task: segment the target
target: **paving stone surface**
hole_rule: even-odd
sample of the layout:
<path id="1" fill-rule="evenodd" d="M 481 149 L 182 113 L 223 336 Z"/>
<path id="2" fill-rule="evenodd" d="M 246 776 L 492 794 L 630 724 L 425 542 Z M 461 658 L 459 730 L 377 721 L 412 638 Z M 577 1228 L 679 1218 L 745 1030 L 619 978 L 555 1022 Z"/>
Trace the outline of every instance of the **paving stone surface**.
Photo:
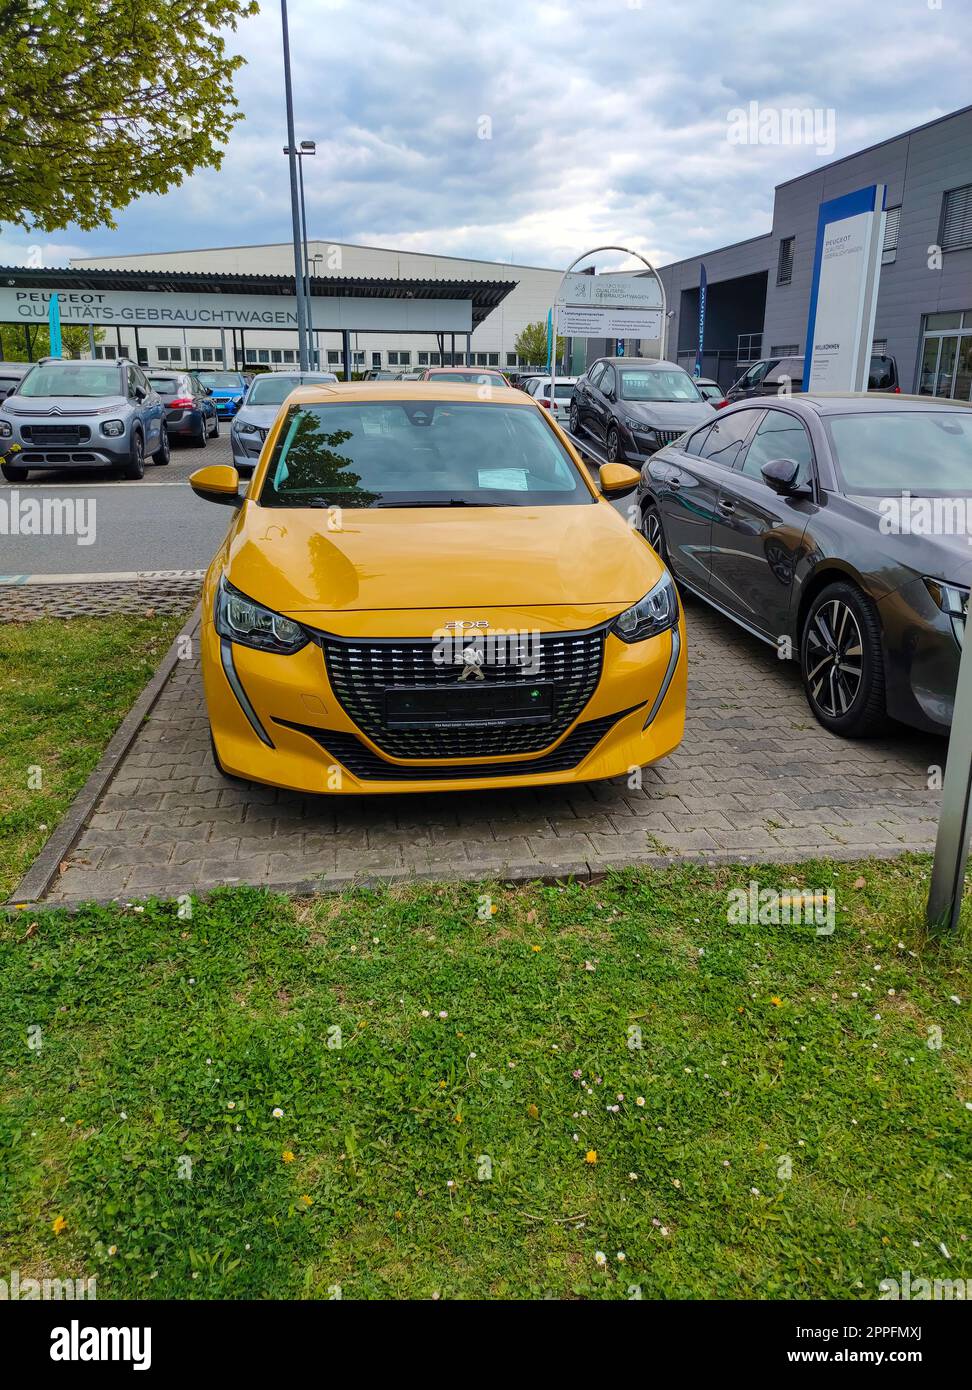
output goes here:
<path id="1" fill-rule="evenodd" d="M 188 614 L 198 600 L 202 577 L 201 573 L 173 578 L 147 575 L 136 580 L 79 583 L 25 584 L 0 584 L 0 623 L 26 622 L 42 617 L 65 618 L 110 616 L 115 614 L 140 615 Z"/>
<path id="2" fill-rule="evenodd" d="M 933 848 L 939 795 L 928 789 L 928 769 L 944 763 L 946 742 L 902 729 L 883 741 L 849 742 L 830 736 L 815 723 L 805 702 L 797 669 L 698 602 L 687 607 L 690 667 L 687 733 L 674 755 L 644 772 L 640 789 L 625 779 L 559 788 L 381 797 L 314 797 L 223 780 L 213 766 L 199 672 L 194 663 L 181 661 L 98 805 L 48 895 L 57 901 L 155 894 L 173 895 L 226 883 L 343 885 L 351 880 L 581 875 L 667 856 L 713 861 L 791 861 L 823 855 L 847 858 Z"/>

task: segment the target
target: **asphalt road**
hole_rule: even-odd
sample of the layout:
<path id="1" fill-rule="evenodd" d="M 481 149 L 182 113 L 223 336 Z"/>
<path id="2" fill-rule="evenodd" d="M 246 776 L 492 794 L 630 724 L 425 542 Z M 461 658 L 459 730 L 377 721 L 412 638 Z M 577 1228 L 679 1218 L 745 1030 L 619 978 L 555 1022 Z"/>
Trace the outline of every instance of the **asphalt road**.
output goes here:
<path id="1" fill-rule="evenodd" d="M 76 535 L 11 535 L 9 525 L 0 529 L 0 577 L 42 575 L 93 574 L 141 571 L 205 570 L 231 521 L 229 511 L 196 498 L 186 482 L 190 473 L 204 464 L 232 462 L 227 434 L 200 451 L 173 443 L 171 464 L 160 468 L 147 459 L 144 479 L 132 483 L 98 472 L 32 473 L 25 484 L 10 484 L 0 478 L 0 520 L 17 493 L 22 502 L 27 497 L 84 500 L 85 506 L 77 511 L 81 527 L 95 535 L 91 544 L 79 544 Z"/>
<path id="2" fill-rule="evenodd" d="M 16 498 L 59 498 L 86 502 L 79 514 L 81 527 L 95 538 L 90 544 L 79 544 L 77 535 L 14 535 L 7 524 L 0 526 L 0 579 L 43 575 L 112 574 L 145 571 L 205 571 L 231 520 L 226 509 L 196 499 L 188 485 L 188 475 L 204 464 L 232 462 L 227 431 L 203 451 L 173 443 L 171 464 L 160 468 L 147 461 L 144 479 L 137 482 L 122 481 L 107 473 L 73 472 L 31 474 L 27 484 L 9 484 L 0 478 L 0 522 Z M 629 498 L 614 502 L 616 509 L 625 516 Z"/>

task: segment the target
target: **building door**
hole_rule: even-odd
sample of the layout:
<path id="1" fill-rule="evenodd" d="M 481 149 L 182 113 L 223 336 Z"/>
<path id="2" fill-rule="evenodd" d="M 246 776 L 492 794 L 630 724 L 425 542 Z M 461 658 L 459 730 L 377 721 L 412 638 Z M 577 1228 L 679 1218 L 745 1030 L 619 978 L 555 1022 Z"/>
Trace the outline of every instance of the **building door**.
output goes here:
<path id="1" fill-rule="evenodd" d="M 918 394 L 968 401 L 972 399 L 972 311 L 926 315 L 917 389 Z"/>

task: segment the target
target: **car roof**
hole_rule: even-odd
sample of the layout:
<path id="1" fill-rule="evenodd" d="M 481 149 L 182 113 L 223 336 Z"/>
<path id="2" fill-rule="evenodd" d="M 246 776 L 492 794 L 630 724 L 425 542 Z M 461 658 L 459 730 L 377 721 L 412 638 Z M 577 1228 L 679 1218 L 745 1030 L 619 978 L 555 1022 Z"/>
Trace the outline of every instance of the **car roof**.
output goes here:
<path id="1" fill-rule="evenodd" d="M 357 402 L 363 399 L 374 401 L 441 401 L 436 384 L 431 381 L 412 382 L 394 381 L 363 381 L 348 383 L 344 382 L 300 385 L 290 399 L 298 404 L 327 402 Z M 529 398 L 515 388 L 503 386 L 494 388 L 486 401 L 535 408 Z M 463 401 L 483 403 L 477 383 L 456 383 L 449 393 L 448 402 Z"/>
<path id="2" fill-rule="evenodd" d="M 496 366 L 484 366 L 480 367 L 476 366 L 446 366 L 444 367 L 430 367 L 426 369 L 431 372 L 442 373 L 467 373 L 471 371 L 475 371 L 481 374 L 491 372 L 499 375 L 503 374 L 502 369 Z"/>
<path id="3" fill-rule="evenodd" d="M 785 397 L 762 396 L 743 402 L 735 402 L 727 409 L 732 412 L 745 408 L 766 408 L 775 402 L 808 410 L 820 416 L 847 414 L 849 403 L 855 407 L 854 413 L 873 413 L 893 411 L 911 411 L 972 410 L 972 403 L 947 398 L 877 392 L 845 392 L 841 393 L 799 393 Z"/>
<path id="4" fill-rule="evenodd" d="M 36 363 L 28 363 L 0 360 L 0 375 L 26 374 Z"/>

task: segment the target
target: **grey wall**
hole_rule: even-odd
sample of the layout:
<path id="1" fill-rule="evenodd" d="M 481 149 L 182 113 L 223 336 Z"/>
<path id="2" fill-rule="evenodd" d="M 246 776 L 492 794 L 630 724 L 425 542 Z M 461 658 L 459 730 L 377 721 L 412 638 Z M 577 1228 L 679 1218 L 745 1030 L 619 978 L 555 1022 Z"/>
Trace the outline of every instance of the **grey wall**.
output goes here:
<path id="1" fill-rule="evenodd" d="M 972 310 L 972 248 L 944 253 L 942 269 L 928 269 L 929 248 L 938 244 L 944 191 L 972 182 L 972 107 L 876 147 L 816 169 L 776 188 L 772 233 L 660 269 L 671 308 L 680 309 L 682 288 L 697 288 L 700 261 L 705 260 L 709 284 L 761 269 L 769 271 L 763 337 L 764 355 L 775 346 L 795 344 L 804 353 L 818 209 L 819 203 L 874 183 L 887 183 L 887 205 L 902 207 L 896 262 L 882 267 L 874 337 L 888 340 L 888 351 L 897 358 L 902 389 L 914 389 L 923 315 L 944 310 Z M 793 274 L 790 286 L 776 286 L 780 238 L 795 236 Z M 670 343 L 684 340 L 696 344 L 695 327 L 679 335 L 674 319 Z"/>

